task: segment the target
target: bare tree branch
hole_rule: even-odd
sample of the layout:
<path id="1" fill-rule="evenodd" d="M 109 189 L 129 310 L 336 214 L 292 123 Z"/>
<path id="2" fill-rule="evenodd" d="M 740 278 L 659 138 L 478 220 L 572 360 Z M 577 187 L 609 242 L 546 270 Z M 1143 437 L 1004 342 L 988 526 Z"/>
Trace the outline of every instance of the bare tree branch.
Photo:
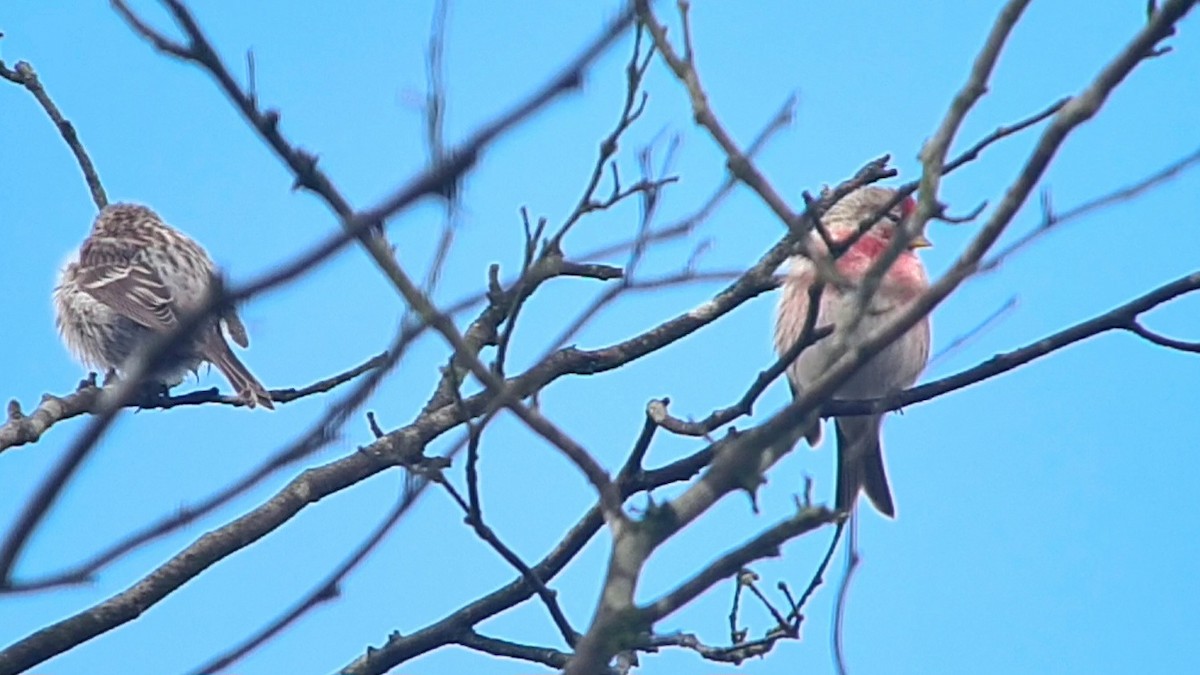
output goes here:
<path id="1" fill-rule="evenodd" d="M 77 441 L 46 478 L 0 546 L 0 594 L 10 589 L 31 590 L 61 583 L 79 583 L 89 580 L 92 569 L 75 570 L 65 576 L 31 586 L 14 583 L 12 579 L 13 568 L 30 537 L 71 477 L 87 457 L 92 444 Z M 79 391 L 65 398 L 45 397 L 31 416 L 24 416 L 15 401 L 9 403 L 8 420 L 0 429 L 0 450 L 36 441 L 46 429 L 61 420 L 87 413 L 103 415 L 110 404 L 113 387 L 100 388 L 90 379 Z M 283 390 L 277 401 L 288 402 L 311 395 L 328 391 L 382 365 L 385 359 L 381 354 L 343 373 L 301 389 Z M 214 391 L 210 390 L 154 402 L 151 407 L 169 408 L 179 405 L 193 405 L 210 402 L 240 404 L 231 397 L 222 397 Z"/>
<path id="2" fill-rule="evenodd" d="M 345 668 L 345 672 L 360 675 L 366 673 L 381 673 L 410 658 L 436 648 L 446 634 L 467 617 L 479 621 L 533 594 L 532 588 L 520 582 L 515 582 L 490 594 L 416 633 L 394 638 Z M 598 509 L 593 508 L 546 558 L 531 568 L 544 580 L 552 578 L 570 558 L 602 525 Z M 622 481 L 622 494 L 651 485 L 659 485 L 678 480 L 686 480 L 709 463 L 718 451 L 713 446 L 668 466 L 644 472 L 629 472 L 629 476 L 640 476 L 641 486 L 629 486 Z M 737 438 L 744 441 L 744 448 L 761 447 L 788 419 L 790 410 L 785 409 L 761 426 L 741 434 Z M 1160 291 L 1155 299 L 1146 299 L 1147 308 L 1178 294 L 1182 286 Z M 1190 288 L 1200 287 L 1200 272 L 1185 280 Z M 800 601 L 801 606 L 811 593 L 820 579 L 815 579 Z M 865 411 L 837 410 L 837 414 L 865 414 Z M 828 405 L 841 406 L 855 402 L 836 402 Z"/>
<path id="3" fill-rule="evenodd" d="M 714 411 L 705 418 L 697 422 L 686 422 L 670 415 L 667 411 L 668 400 L 652 401 L 647 412 L 656 423 L 674 433 L 691 436 L 705 436 L 720 427 L 740 417 L 752 414 L 754 403 L 803 351 L 832 332 L 832 326 L 824 326 L 818 330 L 814 330 L 812 325 L 815 321 L 817 303 L 809 303 L 811 320 L 800 338 L 766 370 L 761 372 L 739 400 L 730 406 Z"/>
<path id="4" fill-rule="evenodd" d="M 1195 0 L 1169 0 L 1151 20 L 1100 74 L 1090 86 L 1061 109 L 1047 128 L 1015 181 L 979 233 L 945 274 L 894 320 L 867 339 L 857 350 L 848 353 L 832 367 L 805 394 L 804 399 L 819 400 L 832 392 L 844 369 L 851 370 L 863 353 L 872 354 L 882 346 L 888 344 L 929 312 L 965 280 L 979 269 L 980 261 L 1004 230 L 1048 165 L 1054 154 L 1071 131 L 1092 116 L 1111 92 L 1143 58 L 1144 54 L 1168 33 L 1173 24 L 1195 5 Z"/>
<path id="5" fill-rule="evenodd" d="M 454 639 L 454 643 L 483 653 L 537 663 L 553 668 L 560 669 L 566 665 L 570 655 L 550 648 L 533 647 L 499 639 L 482 636 L 474 631 L 468 629 Z"/>
<path id="6" fill-rule="evenodd" d="M 258 113 L 254 94 L 241 91 L 225 68 L 185 7 L 175 0 L 164 0 L 176 20 L 189 36 L 191 44 L 183 48 L 156 34 L 137 19 L 120 0 L 113 0 L 115 8 L 130 22 L 132 27 L 164 51 L 200 63 L 210 70 L 242 111 L 297 173 L 298 183 L 322 195 L 342 218 L 345 225 L 343 238 L 330 241 L 291 264 L 233 294 L 215 294 L 203 309 L 182 323 L 178 330 L 158 341 L 141 366 L 112 393 L 116 402 L 95 418 L 72 447 L 25 512 L 31 516 L 21 520 L 8 542 L 15 545 L 0 550 L 0 567 L 7 575 L 23 543 L 66 481 L 83 460 L 122 407 L 131 401 L 142 373 L 166 355 L 174 343 L 187 337 L 202 320 L 228 303 L 239 300 L 295 277 L 338 250 L 345 243 L 426 194 L 436 193 L 438 186 L 454 180 L 472 165 L 478 152 L 499 134 L 528 116 L 560 93 L 577 85 L 583 69 L 612 41 L 629 19 L 629 14 L 616 22 L 555 80 L 511 111 L 486 126 L 445 165 L 424 173 L 411 184 L 362 217 L 356 217 L 325 176 L 315 168 L 315 160 L 285 143 L 276 128 L 278 116 Z M 401 272 L 380 239 L 367 237 L 362 240 L 378 264 L 395 281 Z"/>
<path id="7" fill-rule="evenodd" d="M 516 569 L 533 589 L 546 606 L 555 624 L 568 646 L 574 646 L 579 634 L 571 626 L 557 601 L 557 593 L 549 589 L 531 568 L 509 547 L 503 543 L 492 529 L 485 524 L 478 509 L 470 506 L 445 478 L 434 479 L 445 488 L 454 500 L 465 511 L 467 523 L 479 537 L 495 550 L 502 558 Z"/>
<path id="8" fill-rule="evenodd" d="M 315 589 L 256 634 L 201 669 L 219 671 L 272 638 L 305 613 L 336 596 L 338 587 L 396 523 L 432 475 L 444 484 L 477 534 L 519 572 L 512 582 L 407 635 L 396 634 L 344 668 L 345 673 L 382 673 L 410 658 L 450 644 L 578 673 L 627 672 L 639 652 L 679 646 L 716 662 L 736 662 L 769 652 L 779 639 L 799 637 L 802 608 L 822 580 L 846 516 L 797 499 L 797 512 L 711 561 L 683 573 L 679 585 L 644 606 L 633 601 L 643 566 L 653 551 L 734 491 L 754 497 L 771 468 L 794 445 L 786 440 L 818 415 L 870 414 L 929 399 L 1000 374 L 1088 337 L 1117 328 L 1161 347 L 1200 354 L 1200 344 L 1164 336 L 1143 326 L 1142 315 L 1162 303 L 1200 288 L 1199 270 L 1110 311 L 955 375 L 877 400 L 831 401 L 831 396 L 855 370 L 936 307 L 963 282 L 1007 255 L 985 259 L 1072 130 L 1095 114 L 1133 67 L 1170 49 L 1159 45 L 1196 1 L 1150 2 L 1147 23 L 1086 89 L 1021 121 L 997 128 L 950 162 L 945 159 L 963 121 L 983 92 L 1005 41 L 1028 2 L 1008 1 L 964 85 L 921 155 L 923 170 L 916 231 L 903 234 L 858 291 L 864 304 L 893 256 L 932 218 L 961 223 L 983 214 L 985 203 L 963 217 L 947 215 L 936 195 L 941 176 L 971 161 L 992 143 L 1049 120 L 1022 169 L 950 270 L 898 317 L 840 356 L 822 377 L 782 409 L 747 430 L 731 433 L 661 467 L 642 468 L 657 428 L 703 437 L 744 415 L 801 350 L 829 333 L 811 311 L 800 341 L 755 378 L 736 402 L 694 423 L 669 416 L 666 400 L 651 403 L 628 455 L 614 476 L 581 444 L 540 411 L 536 398 L 547 385 L 569 375 L 589 375 L 619 368 L 671 346 L 776 286 L 775 270 L 788 257 L 807 254 L 824 233 L 820 216 L 849 191 L 893 175 L 886 156 L 868 164 L 853 177 L 793 211 L 751 160 L 757 141 L 743 151 L 714 113 L 698 75 L 687 0 L 678 0 L 683 35 L 677 52 L 646 0 L 631 0 L 620 17 L 556 76 L 454 148 L 444 149 L 440 120 L 445 98 L 434 95 L 427 104 L 432 165 L 368 209 L 352 207 L 309 154 L 281 135 L 278 112 L 260 107 L 251 53 L 244 86 L 228 69 L 181 0 L 161 0 L 183 37 L 172 40 L 132 14 L 123 0 L 110 0 L 132 30 L 165 54 L 196 64 L 209 75 L 303 187 L 327 203 L 342 230 L 304 255 L 244 285 L 219 294 L 178 333 L 162 339 L 138 367 L 147 370 L 195 325 L 223 307 L 295 279 L 352 241 L 358 241 L 410 307 L 389 351 L 355 374 L 330 378 L 327 390 L 365 374 L 318 422 L 256 472 L 199 505 L 205 507 L 331 441 L 417 338 L 432 327 L 449 346 L 448 360 L 425 407 L 408 423 L 387 432 L 370 416 L 374 441 L 353 453 L 301 473 L 265 502 L 196 540 L 129 588 L 0 651 L 0 675 L 20 672 L 133 619 L 213 564 L 270 533 L 315 502 L 389 469 L 412 467 L 420 478 L 380 526 Z M 501 285 L 498 265 L 491 268 L 486 292 L 446 309 L 432 302 L 438 274 L 453 241 L 449 219 L 423 286 L 400 265 L 384 236 L 385 221 L 427 196 L 450 200 L 491 142 L 560 95 L 578 88 L 590 66 L 637 14 L 643 25 L 635 34 L 621 116 L 604 141 L 577 206 L 539 249 L 546 225 L 527 221 L 523 264 L 512 282 Z M 598 350 L 561 346 L 614 299 L 629 291 L 731 276 L 727 271 L 698 272 L 693 265 L 703 242 L 680 273 L 645 279 L 637 271 L 648 245 L 690 234 L 737 182 L 745 183 L 787 228 L 782 238 L 702 305 Z M 597 489 L 596 503 L 537 564 L 525 564 L 484 522 L 480 500 L 480 437 L 497 412 L 506 409 L 572 461 Z M 656 51 L 687 92 L 696 121 L 724 153 L 730 176 L 694 216 L 664 228 L 651 223 L 675 145 L 659 173 L 643 152 L 641 181 L 623 186 L 615 155 L 619 138 L 646 106 L 640 86 Z M 93 381 L 67 397 L 47 397 L 28 418 L 14 401 L 0 430 L 0 450 L 35 441 L 55 422 L 84 413 L 95 414 L 0 547 L 0 593 L 80 581 L 133 548 L 198 516 L 190 509 L 62 574 L 19 585 L 10 578 L 24 543 L 120 409 L 136 402 L 131 383 L 100 389 Z M 753 561 L 777 554 L 784 543 L 826 524 L 837 524 L 834 543 L 798 601 L 781 585 L 788 611 L 782 611 L 751 581 L 743 587 L 763 603 L 776 623 L 761 639 L 746 641 L 733 613 L 729 647 L 709 647 L 690 634 L 654 635 L 655 624 Z M 524 303 L 544 282 L 561 275 L 611 280 L 564 330 L 564 337 L 521 373 L 506 361 Z M 609 564 L 594 618 L 582 637 L 569 624 L 549 583 L 607 523 L 612 539 Z M 604 255 L 629 252 L 625 267 L 566 260 L 559 244 L 584 216 L 635 195 L 642 197 L 642 218 L 632 239 L 606 248 Z M 539 596 L 574 654 L 478 634 L 480 621 Z M 1200 161 L 1197 153 L 1139 184 L 1058 215 L 1045 201 L 1043 222 L 1020 246 L 1068 218 L 1132 196 Z M 424 456 L 432 440 L 466 426 L 466 499 L 439 472 L 450 460 Z M 624 501 L 636 493 L 678 481 L 689 481 L 675 498 L 652 506 L 640 519 L 625 513 Z M 228 401 L 214 390 L 166 398 L 151 408 Z M 842 284 L 831 256 L 811 255 L 827 283 Z M 444 27 L 445 1 L 436 8 L 429 58 L 440 58 L 439 18 Z M 461 331 L 453 317 L 483 301 L 481 313 Z M 610 174 L 613 188 L 606 198 L 598 189 Z M 782 111 L 760 139 L 784 124 Z M 897 203 L 919 187 L 902 185 Z M 495 359 L 485 365 L 485 348 L 495 346 Z M 305 389 L 276 394 L 299 397 Z"/>
<path id="9" fill-rule="evenodd" d="M 968 331 L 957 336 L 929 358 L 926 368 L 928 370 L 941 361 L 948 357 L 997 324 L 1016 309 L 1018 302 L 1017 295 L 1009 298 L 996 309 Z"/>
<path id="10" fill-rule="evenodd" d="M 105 387 L 97 386 L 94 377 L 83 381 L 77 391 L 66 396 L 45 395 L 34 411 L 28 414 L 22 413 L 19 403 L 13 399 L 8 407 L 8 421 L 0 427 L 0 452 L 22 445 L 35 442 L 54 424 L 77 416 L 100 413 Z M 268 392 L 273 402 L 288 403 L 316 394 L 325 393 L 379 366 L 385 355 L 376 355 L 365 362 L 343 372 L 300 388 L 273 389 Z M 245 404 L 235 396 L 223 395 L 213 388 L 181 394 L 131 402 L 125 407 L 135 407 L 145 410 L 209 404 L 218 404 L 239 407 Z"/>
<path id="11" fill-rule="evenodd" d="M 1200 342 L 1193 342 L 1185 341 L 1169 338 L 1145 328 L 1139 321 L 1133 319 L 1126 328 L 1126 329 L 1154 344 L 1175 350 L 1193 353 L 1200 353 Z"/>
<path id="12" fill-rule="evenodd" d="M 991 271 L 1002 265 L 1005 260 L 1046 234 L 1051 230 L 1065 223 L 1109 206 L 1136 198 L 1151 189 L 1175 178 L 1200 163 L 1200 148 L 1149 176 L 1136 182 L 1088 201 L 1066 211 L 1055 213 L 1048 192 L 1042 194 L 1042 220 L 1038 226 L 998 252 L 993 257 L 981 264 L 980 271 Z"/>
<path id="13" fill-rule="evenodd" d="M 93 162 L 84 147 L 73 124 L 64 117 L 45 89 L 32 65 L 24 61 L 18 61 L 10 71 L 0 59 L 0 77 L 25 87 L 35 98 L 52 121 L 71 151 L 80 167 L 94 203 L 98 210 L 107 206 L 108 200 Z"/>
<path id="14" fill-rule="evenodd" d="M 299 603 L 288 610 L 255 636 L 193 670 L 193 675 L 213 675 L 223 671 L 287 628 L 297 619 L 320 604 L 336 599 L 340 593 L 340 584 L 386 537 L 415 501 L 415 495 L 403 497 L 366 539 L 330 574 L 319 583 L 316 591 L 308 595 Z"/>
<path id="15" fill-rule="evenodd" d="M 97 572 L 135 549 L 188 525 L 247 491 L 278 470 L 297 461 L 319 448 L 309 445 L 302 448 L 288 447 L 270 457 L 246 476 L 199 503 L 184 507 L 108 547 L 85 561 L 64 571 L 41 578 L 24 581 L 14 580 L 0 586 L 0 593 L 15 593 L 36 591 L 54 587 L 92 582 Z M 377 356 L 346 373 L 298 390 L 278 390 L 305 395 L 326 391 L 341 383 L 370 370 L 386 366 L 387 354 Z M 193 395 L 171 397 L 171 401 L 193 396 L 197 398 L 209 392 L 197 392 Z"/>
<path id="16" fill-rule="evenodd" d="M 499 380 L 475 357 L 446 315 L 438 311 L 398 264 L 381 237 L 371 236 L 367 228 L 380 224 L 395 211 L 408 205 L 417 197 L 435 190 L 427 185 L 414 193 L 412 189 L 402 190 L 365 214 L 356 214 L 326 176 L 315 168 L 315 160 L 295 150 L 279 135 L 276 119 L 268 120 L 256 109 L 254 100 L 237 85 L 184 5 L 177 0 L 163 0 L 190 41 L 182 58 L 195 62 L 210 72 L 248 120 L 296 174 L 298 184 L 320 195 L 342 220 L 343 228 L 349 236 L 358 238 L 380 269 L 423 320 L 444 336 L 474 374 L 496 392 L 519 418 L 562 450 L 588 477 L 609 504 L 609 517 L 619 518 L 620 514 L 610 482 L 602 469 L 586 451 L 541 415 L 508 396 Z M 615 21 L 567 68 L 550 84 L 511 111 L 486 126 L 461 149 L 453 152 L 447 164 L 462 166 L 451 174 L 451 183 L 472 166 L 479 151 L 494 138 L 521 121 L 563 92 L 579 86 L 584 69 L 615 40 L 632 18 L 632 9 L 628 9 Z M 162 50 L 166 38 L 155 39 L 148 29 L 131 20 L 132 25 Z M 111 0 L 118 11 L 128 19 L 132 14 L 121 0 Z M 168 48 L 164 50 L 179 57 L 178 49 Z"/>
<path id="17" fill-rule="evenodd" d="M 210 73 L 250 124 L 296 175 L 296 185 L 319 195 L 341 219 L 344 230 L 286 266 L 230 295 L 228 301 L 237 302 L 292 279 L 329 257 L 356 238 L 362 242 L 377 264 L 391 278 L 396 264 L 384 242 L 365 235 L 372 227 L 378 231 L 386 220 L 424 196 L 444 194 L 473 166 L 480 153 L 500 135 L 524 121 L 563 93 L 578 88 L 585 71 L 616 39 L 633 18 L 629 9 L 613 21 L 574 59 L 553 78 L 507 112 L 500 115 L 475 132 L 467 141 L 448 151 L 446 161 L 419 174 L 375 206 L 356 213 L 326 175 L 316 167 L 316 157 L 289 144 L 278 129 L 279 113 L 273 110 L 259 111 L 255 98 L 240 88 L 185 6 L 177 0 L 162 0 L 190 41 L 186 46 L 173 42 L 147 26 L 120 0 L 110 0 L 113 6 L 132 28 L 164 53 L 195 63 Z"/>
<path id="18" fill-rule="evenodd" d="M 1200 289 L 1200 270 L 1155 289 L 1131 301 L 1090 319 L 1044 337 L 1018 349 L 996 356 L 974 367 L 944 378 L 909 389 L 891 396 L 869 400 L 840 400 L 826 402 L 821 409 L 822 417 L 874 414 L 898 409 L 934 398 L 983 381 L 1009 371 L 1075 343 L 1111 330 L 1127 330 L 1150 340 L 1135 327 L 1140 315 L 1168 301 Z M 1165 344 L 1152 340 L 1156 344 L 1172 348 L 1183 347 L 1190 343 Z"/>
<path id="19" fill-rule="evenodd" d="M 787 428 L 796 429 L 813 408 L 831 396 L 839 384 L 875 353 L 909 329 L 977 269 L 979 261 L 1001 233 L 1069 132 L 1092 115 L 1115 87 L 1193 3 L 1180 1 L 1166 4 L 1086 92 L 1065 105 L 1054 118 L 1019 177 L 990 219 L 951 270 L 882 328 L 870 334 L 861 346 L 849 348 L 801 395 L 780 414 L 740 438 L 760 435 L 770 438 Z M 628 626 L 633 594 L 641 567 L 650 551 L 677 527 L 690 521 L 726 492 L 738 486 L 753 490 L 755 485 L 736 482 L 730 474 L 748 469 L 731 459 L 723 467 L 724 456 L 718 449 L 713 462 L 700 481 L 663 509 L 672 512 L 671 526 L 650 535 L 630 527 L 614 528 L 614 542 L 604 589 L 597 612 L 566 673 L 588 673 L 606 662 L 620 647 L 613 638 Z M 1011 2 L 997 23 L 962 98 L 957 99 L 925 157 L 924 189 L 916 229 L 935 212 L 936 179 L 941 176 L 944 153 L 961 119 L 979 95 L 1004 38 L 1016 21 L 1025 3 Z M 638 4 L 639 15 L 650 28 L 662 55 L 690 91 L 697 120 L 710 132 L 731 158 L 736 157 L 736 148 L 712 118 L 689 57 L 679 60 L 665 40 L 665 31 L 654 18 L 646 2 Z M 787 447 L 755 445 L 764 449 L 757 470 L 768 468 Z M 781 216 L 770 192 L 755 190 Z M 689 39 L 686 20 L 687 2 L 679 3 L 684 20 L 685 43 Z M 753 180 L 756 172 L 746 172 Z"/>
<path id="20" fill-rule="evenodd" d="M 912 219 L 914 232 L 922 232 L 928 219 L 941 211 L 937 201 L 938 190 L 946 156 L 959 128 L 970 110 L 988 90 L 988 81 L 1005 43 L 1029 3 L 1029 0 L 1009 0 L 1003 7 L 974 63 L 967 81 L 957 93 L 949 109 L 935 133 L 925 145 L 920 153 L 923 169 L 920 185 L 920 199 Z"/>

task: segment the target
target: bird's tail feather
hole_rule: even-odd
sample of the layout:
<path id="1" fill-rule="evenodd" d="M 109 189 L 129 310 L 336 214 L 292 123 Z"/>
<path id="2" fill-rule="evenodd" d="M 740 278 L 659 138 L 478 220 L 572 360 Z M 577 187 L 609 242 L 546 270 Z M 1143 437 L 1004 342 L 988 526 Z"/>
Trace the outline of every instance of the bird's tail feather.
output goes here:
<path id="1" fill-rule="evenodd" d="M 251 408 L 260 405 L 268 409 L 275 409 L 270 395 L 262 384 L 235 355 L 217 328 L 208 341 L 207 357 L 227 379 L 244 403 Z"/>
<path id="2" fill-rule="evenodd" d="M 879 512 L 891 518 L 895 518 L 895 507 L 885 468 L 880 441 L 881 416 L 838 417 L 835 424 L 838 450 L 838 465 L 835 507 L 841 511 L 852 508 L 860 492 L 864 493 Z"/>

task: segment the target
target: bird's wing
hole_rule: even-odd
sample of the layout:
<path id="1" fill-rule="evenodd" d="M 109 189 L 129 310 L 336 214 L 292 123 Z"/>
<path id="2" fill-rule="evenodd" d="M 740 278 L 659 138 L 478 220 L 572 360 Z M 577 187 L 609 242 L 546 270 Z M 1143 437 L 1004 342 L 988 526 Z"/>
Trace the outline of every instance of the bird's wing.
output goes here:
<path id="1" fill-rule="evenodd" d="M 246 330 L 235 309 L 231 309 L 222 316 L 226 330 L 235 343 L 243 348 L 247 348 L 249 344 Z"/>
<path id="2" fill-rule="evenodd" d="M 100 240 L 90 240 L 81 252 L 79 268 L 79 286 L 94 298 L 141 325 L 156 331 L 171 330 L 178 322 L 173 306 L 173 295 L 156 271 L 151 267 L 117 246 Z"/>

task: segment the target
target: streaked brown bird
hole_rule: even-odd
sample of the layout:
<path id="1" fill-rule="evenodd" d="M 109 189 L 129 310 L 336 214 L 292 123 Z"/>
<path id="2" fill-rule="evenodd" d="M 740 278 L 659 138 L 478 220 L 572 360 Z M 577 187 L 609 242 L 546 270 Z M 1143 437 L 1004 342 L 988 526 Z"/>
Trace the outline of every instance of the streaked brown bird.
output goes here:
<path id="1" fill-rule="evenodd" d="M 154 211 L 144 206 L 126 203 L 109 205 L 100 211 L 76 258 L 65 264 L 53 295 L 58 329 L 68 349 L 86 366 L 125 375 L 137 357 L 157 336 L 174 330 L 182 317 L 204 305 L 216 283 L 216 267 L 206 251 L 195 240 L 166 224 Z M 207 321 L 187 343 L 176 348 L 157 369 L 145 376 L 145 383 L 167 389 L 181 383 L 189 372 L 195 373 L 202 363 L 211 363 L 226 377 L 246 406 L 274 408 L 268 392 L 232 351 L 221 328 L 242 348 L 249 346 L 246 330 L 232 307 L 218 317 Z"/>
<path id="2" fill-rule="evenodd" d="M 829 284 L 824 287 L 817 313 L 816 326 L 834 325 L 833 333 L 802 352 L 786 372 L 795 395 L 802 392 L 845 353 L 863 343 L 867 337 L 900 314 L 930 286 L 926 271 L 914 250 L 931 245 L 921 233 L 905 234 L 904 229 L 916 205 L 910 196 L 872 226 L 836 262 L 836 270 L 855 287 L 844 290 Z M 878 511 L 889 517 L 895 517 L 895 505 L 887 477 L 881 443 L 882 414 L 840 417 L 835 420 L 838 451 L 838 465 L 835 507 L 852 510 L 861 491 Z M 930 346 L 930 322 L 927 315 L 865 363 L 834 392 L 834 399 L 866 399 L 888 395 L 913 385 L 928 361 Z M 778 306 L 775 339 L 777 351 L 784 354 L 799 339 L 809 311 L 809 288 L 817 281 L 815 268 L 807 258 L 792 258 Z M 833 241 L 844 242 L 854 235 L 861 223 L 879 211 L 896 196 L 895 190 L 865 186 L 843 197 L 821 219 Z M 865 279 L 868 271 L 899 236 L 908 236 L 906 247 L 882 276 L 878 287 L 855 324 L 858 308 L 857 285 Z M 821 435 L 820 422 L 804 432 L 811 447 L 819 443 Z M 814 247 L 824 248 L 814 235 Z"/>

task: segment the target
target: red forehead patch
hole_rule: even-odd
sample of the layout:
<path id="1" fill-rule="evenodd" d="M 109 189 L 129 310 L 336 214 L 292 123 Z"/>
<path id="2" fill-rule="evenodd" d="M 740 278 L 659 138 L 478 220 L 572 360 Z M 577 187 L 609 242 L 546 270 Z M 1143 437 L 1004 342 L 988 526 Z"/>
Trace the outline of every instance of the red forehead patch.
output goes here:
<path id="1" fill-rule="evenodd" d="M 903 218 L 906 218 L 912 215 L 916 208 L 916 203 L 912 196 L 906 196 L 899 206 Z"/>

